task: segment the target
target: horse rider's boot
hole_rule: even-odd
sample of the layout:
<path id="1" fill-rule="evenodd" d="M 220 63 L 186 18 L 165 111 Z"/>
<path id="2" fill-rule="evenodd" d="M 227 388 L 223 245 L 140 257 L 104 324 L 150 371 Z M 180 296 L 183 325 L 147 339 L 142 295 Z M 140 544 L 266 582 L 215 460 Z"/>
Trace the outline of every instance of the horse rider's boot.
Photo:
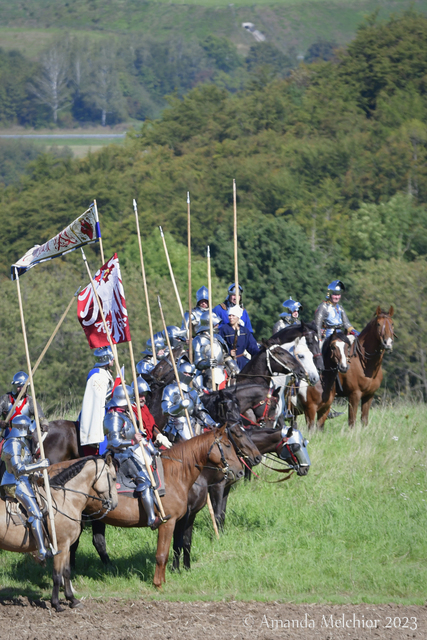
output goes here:
<path id="1" fill-rule="evenodd" d="M 30 524 L 32 532 L 36 541 L 38 552 L 36 557 L 37 561 L 44 565 L 46 558 L 53 556 L 52 552 L 46 548 L 44 534 L 41 520 L 36 517 L 32 515 L 28 519 L 28 523 Z"/>
<path id="2" fill-rule="evenodd" d="M 152 530 L 156 530 L 162 523 L 170 519 L 170 515 L 165 516 L 164 521 L 160 516 L 156 516 L 154 510 L 154 501 L 152 489 L 151 487 L 146 485 L 142 490 L 138 492 L 142 504 L 145 511 L 147 515 L 148 521 L 148 525 Z"/>
<path id="3" fill-rule="evenodd" d="M 294 419 L 294 415 L 286 406 L 283 411 L 283 416 L 285 421 Z"/>

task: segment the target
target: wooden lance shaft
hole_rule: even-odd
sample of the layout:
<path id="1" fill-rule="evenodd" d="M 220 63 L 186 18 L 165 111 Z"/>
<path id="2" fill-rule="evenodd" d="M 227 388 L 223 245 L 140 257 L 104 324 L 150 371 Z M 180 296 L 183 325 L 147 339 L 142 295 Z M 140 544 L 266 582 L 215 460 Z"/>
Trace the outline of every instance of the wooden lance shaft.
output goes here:
<path id="1" fill-rule="evenodd" d="M 95 284 L 92 277 L 86 257 L 82 248 L 82 255 L 98 306 L 108 341 L 113 353 L 116 370 L 117 374 L 120 379 L 125 395 L 131 420 L 133 424 L 135 431 L 139 431 L 125 383 L 118 361 L 118 357 L 116 345 L 112 340 L 110 332 L 107 325 L 100 300 L 96 290 Z M 165 519 L 164 509 L 157 491 L 155 488 L 155 483 L 148 457 L 142 443 L 140 443 L 141 450 L 145 464 L 156 499 L 158 500 L 159 508 L 162 519 Z"/>
<path id="2" fill-rule="evenodd" d="M 191 261 L 191 225 L 190 202 L 190 194 L 191 193 L 187 192 L 187 229 L 188 251 L 188 307 L 189 311 L 188 330 L 188 353 L 190 362 L 193 363 L 192 335 L 192 320 L 191 316 L 192 304 L 192 294 Z"/>
<path id="3" fill-rule="evenodd" d="M 169 337 L 166 330 L 166 325 L 160 298 L 158 295 L 158 303 L 161 317 L 166 337 L 170 355 L 175 377 L 181 398 L 181 400 L 184 400 L 184 396 L 181 387 L 178 372 L 172 350 L 170 342 Z M 213 525 L 213 526 L 217 539 L 219 539 L 219 534 L 212 505 L 209 494 L 207 496 L 207 502 Z M 191 424 L 191 421 L 187 407 L 184 410 L 190 432 L 193 436 L 195 435 Z"/>
<path id="4" fill-rule="evenodd" d="M 15 275 L 17 286 L 18 297 L 24 343 L 29 374 L 30 385 L 34 408 L 34 417 L 36 424 L 37 436 L 39 441 L 40 455 L 41 460 L 45 458 L 44 448 L 42 439 L 38 413 L 38 409 L 33 379 L 32 370 L 26 332 L 22 301 L 18 273 L 18 271 L 15 267 Z M 48 472 L 46 468 L 43 471 L 44 484 L 48 506 L 48 510 L 51 532 L 52 545 L 54 554 L 58 552 L 57 541 L 52 502 Z"/>
<path id="5" fill-rule="evenodd" d="M 233 200 L 234 222 L 234 253 L 235 275 L 235 281 L 236 301 L 236 305 L 240 305 L 239 279 L 238 278 L 238 256 L 237 233 L 237 200 L 236 185 L 236 181 L 237 180 L 233 179 Z"/>
<path id="6" fill-rule="evenodd" d="M 161 226 L 159 226 L 160 232 L 162 239 L 165 253 L 170 273 L 171 278 L 175 292 L 176 297 L 177 301 L 184 324 L 188 331 L 188 325 L 186 321 L 180 297 L 176 283 L 171 263 L 170 261 L 166 243 L 163 231 Z"/>
<path id="7" fill-rule="evenodd" d="M 79 292 L 81 287 L 79 287 L 73 296 L 65 311 L 60 319 L 53 332 L 36 362 L 32 371 L 32 376 L 34 376 L 43 358 L 56 335 L 60 328 L 72 305 Z M 24 384 L 12 407 L 8 413 L 5 421 L 8 423 L 26 392 L 27 388 L 30 383 L 29 377 Z"/>
<path id="8" fill-rule="evenodd" d="M 213 326 L 212 311 L 211 278 L 211 271 L 210 252 L 210 248 L 208 245 L 207 250 L 207 264 L 208 286 L 209 317 L 210 340 L 211 354 L 211 359 L 214 358 L 214 347 Z M 216 392 L 217 388 L 215 378 L 215 367 L 211 367 L 212 385 L 212 390 Z"/>
<path id="9" fill-rule="evenodd" d="M 137 206 L 136 200 L 133 198 L 133 204 L 136 221 L 137 233 L 139 248 L 141 267 L 144 289 L 148 320 L 150 337 L 152 346 L 153 358 L 154 365 L 158 364 L 157 363 L 156 351 L 154 343 L 154 338 L 150 306 L 146 276 L 143 256 L 141 239 Z"/>

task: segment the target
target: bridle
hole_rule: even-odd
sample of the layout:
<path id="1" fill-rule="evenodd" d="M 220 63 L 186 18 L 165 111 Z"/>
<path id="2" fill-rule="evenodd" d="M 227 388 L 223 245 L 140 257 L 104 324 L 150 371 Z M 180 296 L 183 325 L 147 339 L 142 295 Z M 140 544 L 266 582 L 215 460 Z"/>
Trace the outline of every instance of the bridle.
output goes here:
<path id="1" fill-rule="evenodd" d="M 275 376 L 277 372 L 273 372 L 270 360 L 276 361 L 275 362 L 284 369 L 284 373 L 288 374 L 293 373 L 284 363 L 272 353 L 279 348 L 286 350 L 281 346 L 283 345 L 275 344 L 266 349 L 266 362 L 267 368 L 271 376 Z M 298 361 L 301 366 L 304 370 L 306 376 L 308 377 L 307 371 L 295 353 L 294 356 Z"/>
<path id="2" fill-rule="evenodd" d="M 224 474 L 224 480 L 227 481 L 229 474 L 229 465 L 225 457 L 224 452 L 221 445 L 221 441 L 223 436 L 216 436 L 208 451 L 207 456 L 207 460 L 209 460 L 209 457 L 214 447 L 217 446 L 219 450 L 221 459 L 221 463 L 223 464 L 222 470 Z"/>

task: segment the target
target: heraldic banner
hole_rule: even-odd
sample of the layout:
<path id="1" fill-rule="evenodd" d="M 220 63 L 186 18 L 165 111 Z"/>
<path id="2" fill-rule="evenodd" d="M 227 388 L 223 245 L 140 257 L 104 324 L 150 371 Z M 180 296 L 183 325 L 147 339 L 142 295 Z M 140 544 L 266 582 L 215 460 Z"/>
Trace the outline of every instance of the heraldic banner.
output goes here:
<path id="1" fill-rule="evenodd" d="M 119 262 L 116 252 L 113 257 L 96 272 L 94 279 L 95 288 L 101 304 L 108 329 L 114 344 L 131 341 L 129 324 L 124 291 L 121 275 Z M 91 349 L 109 345 L 107 336 L 97 301 L 91 283 L 80 292 L 78 298 L 77 315 L 88 340 Z"/>
<path id="2" fill-rule="evenodd" d="M 19 277 L 25 273 L 31 268 L 38 264 L 66 254 L 89 244 L 97 242 L 101 236 L 99 222 L 95 203 L 93 203 L 88 210 L 57 235 L 42 245 L 36 245 L 31 249 L 16 263 L 11 266 L 11 279 L 15 280 L 15 269 L 17 269 Z"/>

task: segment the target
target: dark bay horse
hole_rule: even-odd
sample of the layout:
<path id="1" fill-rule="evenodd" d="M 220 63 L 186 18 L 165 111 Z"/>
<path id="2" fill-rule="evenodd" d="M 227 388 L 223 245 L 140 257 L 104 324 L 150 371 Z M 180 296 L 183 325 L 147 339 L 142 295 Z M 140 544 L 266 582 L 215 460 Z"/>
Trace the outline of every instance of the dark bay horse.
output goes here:
<path id="1" fill-rule="evenodd" d="M 62 552 L 53 558 L 53 588 L 51 600 L 52 607 L 58 612 L 64 611 L 59 602 L 59 590 L 63 580 L 65 596 L 73 609 L 81 603 L 73 595 L 70 578 L 70 547 L 80 534 L 80 524 L 82 513 L 88 504 L 96 501 L 98 512 L 102 504 L 108 509 L 113 509 L 117 506 L 118 500 L 116 485 L 116 471 L 111 454 L 103 458 L 88 457 L 83 459 L 62 464 L 69 465 L 65 470 L 61 464 L 48 467 L 50 478 L 54 517 L 58 548 Z M 35 552 L 37 548 L 34 537 L 23 524 L 19 517 L 11 518 L 6 509 L 6 502 L 0 499 L 0 548 L 10 551 L 29 553 Z M 45 501 L 44 488 L 39 487 L 40 494 Z"/>
<path id="2" fill-rule="evenodd" d="M 186 514 L 187 510 L 189 491 L 205 466 L 211 466 L 223 469 L 225 473 L 231 473 L 238 479 L 243 477 L 242 466 L 226 433 L 226 427 L 224 426 L 181 443 L 177 443 L 162 456 L 164 472 L 166 494 L 162 500 L 166 514 L 171 516 L 170 520 L 160 525 L 158 532 L 158 539 L 156 557 L 156 568 L 153 582 L 156 587 L 160 588 L 165 581 L 165 571 L 171 542 L 176 522 Z M 102 520 L 107 524 L 120 527 L 148 527 L 145 511 L 140 507 L 139 500 L 119 494 L 119 505 Z M 98 505 L 89 505 L 85 512 L 89 514 L 95 512 L 99 509 Z"/>
<path id="3" fill-rule="evenodd" d="M 350 341 L 344 333 L 334 331 L 334 333 L 324 340 L 322 347 L 322 354 L 324 365 L 320 380 L 316 385 L 309 387 L 300 382 L 296 397 L 296 407 L 292 405 L 291 410 L 296 414 L 304 412 L 308 429 L 316 427 L 316 416 L 317 418 L 317 427 L 322 428 L 327 417 L 331 406 L 336 394 L 336 380 L 339 372 L 346 373 L 349 367 L 348 352 L 350 345 Z"/>
<path id="4" fill-rule="evenodd" d="M 382 361 L 385 353 L 393 351 L 394 327 L 392 318 L 394 313 L 393 305 L 388 312 L 384 311 L 378 306 L 373 317 L 354 342 L 350 356 L 350 364 L 347 373 L 339 373 L 339 384 L 337 384 L 337 395 L 349 398 L 348 417 L 349 426 L 353 428 L 356 419 L 358 404 L 362 402 L 362 424 L 367 426 L 370 407 L 375 393 L 379 388 L 383 378 Z"/>
<path id="5" fill-rule="evenodd" d="M 265 343 L 269 346 L 276 344 L 282 345 L 292 343 L 298 338 L 305 338 L 307 346 L 312 354 L 315 365 L 320 373 L 324 367 L 320 344 L 318 338 L 317 329 L 314 323 L 305 323 L 301 320 L 301 324 L 293 325 L 286 327 L 275 334 Z"/>

